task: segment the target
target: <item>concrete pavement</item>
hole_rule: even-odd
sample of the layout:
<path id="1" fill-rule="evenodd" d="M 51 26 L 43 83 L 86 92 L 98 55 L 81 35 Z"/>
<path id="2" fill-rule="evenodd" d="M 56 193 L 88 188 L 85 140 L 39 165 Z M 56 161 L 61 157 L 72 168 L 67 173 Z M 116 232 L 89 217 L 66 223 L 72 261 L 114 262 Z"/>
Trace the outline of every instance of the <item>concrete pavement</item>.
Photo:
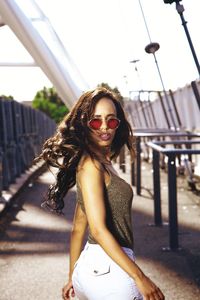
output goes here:
<path id="1" fill-rule="evenodd" d="M 53 176 L 46 172 L 22 191 L 15 200 L 15 207 L 7 214 L 6 218 L 0 220 L 0 249 L 1 253 L 0 260 L 0 300 L 61 300 L 61 288 L 67 279 L 68 265 L 69 238 L 75 204 L 75 187 L 70 191 L 66 198 L 65 216 L 60 217 L 47 212 L 40 208 L 40 203 L 45 194 L 47 187 L 53 180 Z M 133 218 L 135 249 L 138 264 L 160 287 L 166 296 L 166 300 L 200 300 L 200 289 L 198 285 L 200 281 L 200 198 L 188 191 L 184 180 L 180 179 L 178 183 L 178 188 L 179 238 L 182 251 L 172 252 L 163 252 L 161 247 L 168 246 L 168 226 L 156 228 L 147 224 L 153 223 L 152 176 L 151 165 L 143 162 L 142 173 L 142 196 L 135 196 L 133 203 Z M 162 172 L 162 209 L 164 221 L 167 222 L 168 211 L 166 174 Z M 130 182 L 129 170 L 127 166 L 127 174 L 119 174 Z"/>

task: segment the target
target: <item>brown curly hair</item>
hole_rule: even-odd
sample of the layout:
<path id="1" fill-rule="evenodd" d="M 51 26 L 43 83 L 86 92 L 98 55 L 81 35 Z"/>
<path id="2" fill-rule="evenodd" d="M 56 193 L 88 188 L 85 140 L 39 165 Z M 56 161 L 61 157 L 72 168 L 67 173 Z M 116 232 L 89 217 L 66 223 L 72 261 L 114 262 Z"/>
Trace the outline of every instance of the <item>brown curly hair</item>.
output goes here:
<path id="1" fill-rule="evenodd" d="M 107 89 L 99 87 L 93 90 L 85 92 L 79 99 L 72 109 L 58 126 L 55 135 L 51 137 L 45 142 L 41 154 L 36 159 L 37 161 L 42 159 L 46 162 L 48 166 L 52 166 L 58 168 L 58 170 L 55 183 L 49 186 L 49 188 L 47 196 L 41 206 L 45 207 L 57 213 L 61 213 L 64 206 L 64 202 L 63 199 L 69 189 L 75 185 L 76 181 L 76 170 L 81 157 L 83 153 L 89 154 L 92 159 L 97 159 L 103 163 L 103 158 L 98 155 L 91 147 L 91 140 L 89 140 L 89 134 L 90 130 L 87 125 L 89 120 L 92 118 L 97 102 L 104 97 L 112 100 L 116 108 L 117 116 L 121 121 L 119 126 L 116 131 L 111 147 L 111 159 L 116 158 L 119 154 L 121 148 L 125 145 L 127 145 L 133 159 L 134 154 L 134 139 L 130 124 L 128 122 L 121 104 L 114 93 Z"/>

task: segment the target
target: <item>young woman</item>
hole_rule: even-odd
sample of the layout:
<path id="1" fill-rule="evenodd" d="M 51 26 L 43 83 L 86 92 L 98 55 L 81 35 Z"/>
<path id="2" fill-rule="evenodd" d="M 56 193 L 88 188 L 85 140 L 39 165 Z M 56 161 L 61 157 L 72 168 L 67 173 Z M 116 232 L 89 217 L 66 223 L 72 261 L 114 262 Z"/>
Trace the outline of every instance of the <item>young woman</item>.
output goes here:
<path id="1" fill-rule="evenodd" d="M 131 219 L 131 210 L 133 194 L 131 186 L 118 175 L 112 165 L 112 160 L 117 157 L 122 146 L 126 145 L 133 156 L 134 151 L 132 131 L 121 105 L 113 93 L 103 88 L 99 88 L 84 93 L 60 125 L 55 136 L 45 142 L 41 158 L 45 159 L 48 164 L 59 168 L 57 176 L 57 182 L 49 188 L 48 199 L 42 204 L 59 213 L 60 213 L 64 205 L 63 198 L 69 189 L 76 184 L 77 188 L 77 202 L 74 217 L 70 246 L 70 264 L 68 281 L 62 290 L 62 297 L 66 300 L 75 295 L 81 300 L 159 300 L 163 300 L 164 296 L 160 290 L 143 272 L 136 263 L 133 248 L 133 237 Z M 82 246 L 87 227 L 89 231 L 88 240 L 82 251 Z"/>

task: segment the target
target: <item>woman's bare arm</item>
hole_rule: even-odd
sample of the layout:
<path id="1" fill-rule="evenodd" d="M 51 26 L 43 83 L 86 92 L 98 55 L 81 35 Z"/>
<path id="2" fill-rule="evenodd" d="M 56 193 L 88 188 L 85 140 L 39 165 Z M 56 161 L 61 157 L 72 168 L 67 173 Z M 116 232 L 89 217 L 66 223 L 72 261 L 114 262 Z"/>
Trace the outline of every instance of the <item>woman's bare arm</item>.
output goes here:
<path id="1" fill-rule="evenodd" d="M 82 248 L 83 242 L 85 235 L 86 230 L 88 225 L 86 216 L 84 212 L 82 210 L 80 206 L 81 205 L 77 203 L 74 215 L 72 231 L 71 230 L 70 247 L 70 256 L 69 275 L 69 279 L 71 279 L 72 274 L 74 267 L 75 262 L 76 262 L 80 255 Z"/>
<path id="2" fill-rule="evenodd" d="M 86 157 L 82 163 L 82 167 L 80 168 L 78 173 L 78 177 L 81 187 L 87 218 L 91 233 L 95 239 L 108 255 L 126 272 L 135 280 L 142 294 L 147 298 L 144 299 L 150 299 L 155 300 L 159 299 L 163 300 L 164 298 L 161 292 L 149 278 L 147 278 L 140 268 L 127 256 L 121 248 L 119 244 L 108 229 L 107 230 L 105 219 L 104 190 L 104 179 L 103 170 L 101 164 L 97 161 L 92 161 L 90 157 Z M 153 296 L 155 293 L 155 297 Z"/>
<path id="3" fill-rule="evenodd" d="M 64 286 L 62 290 L 62 296 L 64 300 L 68 300 L 75 296 L 75 294 L 72 282 L 72 275 L 75 263 L 79 257 L 82 249 L 82 246 L 86 230 L 88 225 L 86 216 L 82 210 L 79 204 L 77 203 L 74 216 L 73 225 L 71 233 L 70 244 L 70 257 L 69 272 L 68 281 Z"/>

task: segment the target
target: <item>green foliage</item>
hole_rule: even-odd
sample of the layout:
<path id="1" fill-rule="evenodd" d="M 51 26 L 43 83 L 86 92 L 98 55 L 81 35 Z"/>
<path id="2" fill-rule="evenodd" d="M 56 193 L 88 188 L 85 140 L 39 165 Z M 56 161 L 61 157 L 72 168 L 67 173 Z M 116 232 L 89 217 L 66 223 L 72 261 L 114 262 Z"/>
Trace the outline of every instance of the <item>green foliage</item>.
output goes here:
<path id="1" fill-rule="evenodd" d="M 103 87 L 111 91 L 115 94 L 122 105 L 123 105 L 123 97 L 120 92 L 118 88 L 117 87 L 111 88 L 108 83 L 104 83 L 104 82 L 100 84 L 98 84 L 98 87 Z"/>
<path id="2" fill-rule="evenodd" d="M 6 100 L 14 100 L 13 96 L 9 95 L 9 96 L 4 95 L 0 95 L 0 98 Z"/>
<path id="3" fill-rule="evenodd" d="M 48 88 L 44 87 L 43 90 L 38 91 L 34 99 L 32 104 L 33 108 L 40 110 L 45 113 L 50 117 L 55 120 L 56 123 L 59 123 L 63 118 L 69 111 L 69 110 L 58 95 L 54 87 L 50 88 Z"/>

